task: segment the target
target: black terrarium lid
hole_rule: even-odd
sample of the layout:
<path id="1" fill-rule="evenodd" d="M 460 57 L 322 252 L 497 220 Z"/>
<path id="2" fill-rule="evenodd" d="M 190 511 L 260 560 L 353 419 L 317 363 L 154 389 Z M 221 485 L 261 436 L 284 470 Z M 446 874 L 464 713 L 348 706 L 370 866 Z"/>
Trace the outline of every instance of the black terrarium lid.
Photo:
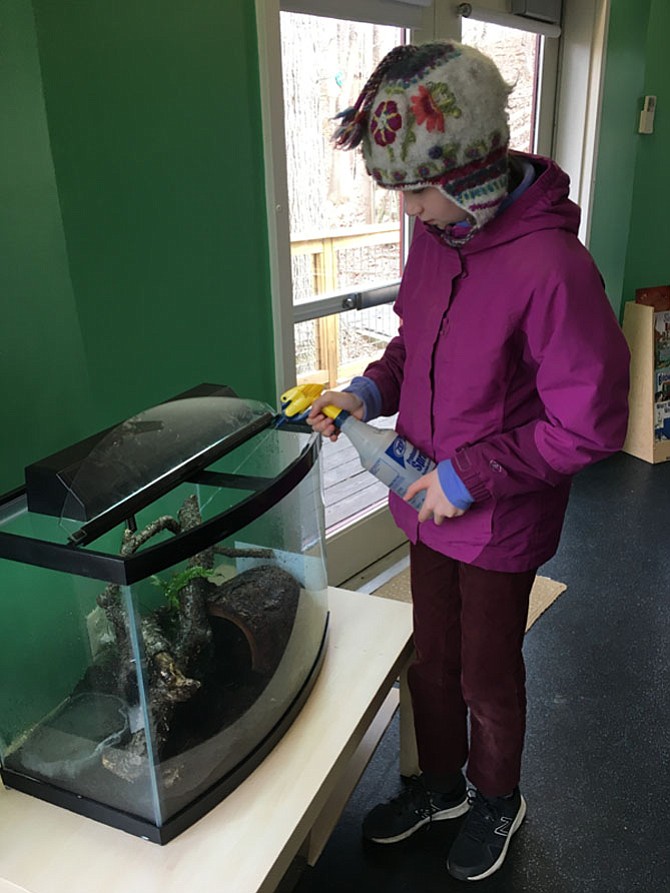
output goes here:
<path id="1" fill-rule="evenodd" d="M 197 471 L 204 468 L 271 424 L 275 416 L 270 406 L 258 401 L 240 398 L 228 387 L 202 386 L 193 391 L 143 411 L 95 437 L 26 469 L 26 483 L 29 509 L 60 516 L 68 528 L 75 528 L 72 522 L 86 521 L 71 534 L 70 543 L 78 544 L 90 541 L 140 509 Z"/>

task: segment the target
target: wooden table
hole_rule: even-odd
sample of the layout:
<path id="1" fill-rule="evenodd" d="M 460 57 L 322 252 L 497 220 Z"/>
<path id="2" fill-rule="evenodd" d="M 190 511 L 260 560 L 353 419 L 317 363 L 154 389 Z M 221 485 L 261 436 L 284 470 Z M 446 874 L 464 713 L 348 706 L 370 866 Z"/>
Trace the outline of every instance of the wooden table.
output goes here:
<path id="1" fill-rule="evenodd" d="M 333 588 L 329 589 L 330 631 L 323 668 L 304 707 L 285 735 L 257 769 L 217 807 L 163 848 L 0 785 L 0 893 L 120 893 L 179 893 L 193 889 L 201 893 L 267 893 L 275 889 L 296 855 L 303 854 L 311 865 L 317 860 L 342 810 L 398 704 L 400 691 L 393 684 L 411 659 L 411 605 Z M 406 723 L 401 723 L 401 734 L 405 739 L 402 761 L 407 768 L 413 759 L 413 743 Z"/>

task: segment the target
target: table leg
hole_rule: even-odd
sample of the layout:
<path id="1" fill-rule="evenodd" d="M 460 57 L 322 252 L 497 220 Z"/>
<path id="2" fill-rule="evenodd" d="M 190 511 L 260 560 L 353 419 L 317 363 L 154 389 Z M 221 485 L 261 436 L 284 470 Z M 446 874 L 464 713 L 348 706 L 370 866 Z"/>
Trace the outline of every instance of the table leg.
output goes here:
<path id="1" fill-rule="evenodd" d="M 420 774 L 416 741 L 414 729 L 412 704 L 407 679 L 407 666 L 400 675 L 400 773 L 404 778 Z"/>

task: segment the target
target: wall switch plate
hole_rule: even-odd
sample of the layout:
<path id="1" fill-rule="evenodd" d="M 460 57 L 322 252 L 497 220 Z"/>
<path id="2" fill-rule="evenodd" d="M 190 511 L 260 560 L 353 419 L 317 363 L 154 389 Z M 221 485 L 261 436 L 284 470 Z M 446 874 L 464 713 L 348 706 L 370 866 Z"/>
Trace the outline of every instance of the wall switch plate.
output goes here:
<path id="1" fill-rule="evenodd" d="M 644 101 L 643 110 L 641 111 L 638 132 L 642 134 L 649 134 L 653 133 L 655 109 L 656 107 L 656 96 L 646 95 Z"/>

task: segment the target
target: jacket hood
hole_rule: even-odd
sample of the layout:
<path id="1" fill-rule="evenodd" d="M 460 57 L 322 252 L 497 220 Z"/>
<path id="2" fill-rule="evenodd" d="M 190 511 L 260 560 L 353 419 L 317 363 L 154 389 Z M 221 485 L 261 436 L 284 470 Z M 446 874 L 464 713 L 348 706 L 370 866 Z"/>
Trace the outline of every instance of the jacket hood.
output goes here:
<path id="1" fill-rule="evenodd" d="M 474 254 L 515 240 L 528 234 L 548 229 L 561 229 L 578 234 L 581 215 L 580 209 L 569 197 L 570 178 L 552 159 L 524 153 L 514 152 L 510 154 L 530 162 L 536 170 L 536 178 L 520 197 L 505 209 L 458 249 L 463 255 Z M 425 227 L 441 239 L 443 234 L 431 227 Z"/>

